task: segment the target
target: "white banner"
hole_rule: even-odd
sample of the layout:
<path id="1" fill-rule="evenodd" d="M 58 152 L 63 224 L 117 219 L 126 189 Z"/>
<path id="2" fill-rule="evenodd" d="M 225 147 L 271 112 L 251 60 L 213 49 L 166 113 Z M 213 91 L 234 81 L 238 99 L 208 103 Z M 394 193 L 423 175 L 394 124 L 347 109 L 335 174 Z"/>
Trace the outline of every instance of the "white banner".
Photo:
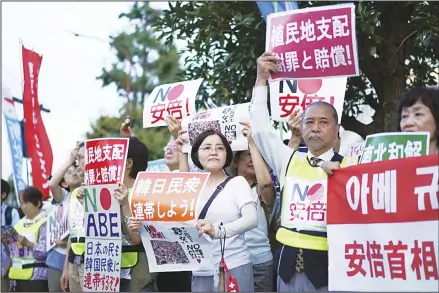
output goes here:
<path id="1" fill-rule="evenodd" d="M 302 109 L 302 111 L 310 104 L 319 100 L 327 102 L 333 105 L 337 111 L 340 124 L 341 120 L 345 95 L 347 80 L 346 76 L 339 78 L 320 79 L 304 80 L 280 80 L 270 82 L 270 103 L 272 120 L 286 122 L 294 109 L 294 108 L 298 107 Z"/>
<path id="2" fill-rule="evenodd" d="M 183 119 L 182 124 L 182 130 L 188 130 L 189 144 L 185 144 L 183 147 L 183 152 L 187 153 L 196 139 L 198 135 L 205 131 L 205 130 L 212 129 L 219 131 L 226 137 L 230 144 L 233 151 L 248 150 L 248 140 L 242 133 L 243 126 L 238 122 L 247 122 L 250 120 L 249 111 L 250 103 L 246 103 L 235 105 L 210 109 L 196 114 L 196 115 Z"/>
<path id="3" fill-rule="evenodd" d="M 213 270 L 211 258 L 211 244 L 206 237 L 198 237 L 198 231 L 195 227 L 196 221 L 190 221 L 188 222 L 158 222 L 150 223 L 144 222 L 140 230 L 143 245 L 144 245 L 148 260 L 150 272 L 192 271 L 201 270 Z"/>
<path id="4" fill-rule="evenodd" d="M 63 202 L 58 205 L 54 206 L 48 214 L 47 212 L 47 223 L 46 227 L 47 231 L 46 236 L 46 248 L 48 252 L 51 249 L 56 246 L 56 240 L 61 240 L 65 238 L 69 234 L 68 223 L 68 207 L 69 197 L 66 197 Z"/>
<path id="5" fill-rule="evenodd" d="M 196 79 L 198 80 L 187 81 L 157 86 L 145 101 L 143 116 L 143 127 L 146 128 L 162 126 L 166 126 L 166 122 L 163 119 L 169 115 L 171 115 L 179 120 L 187 116 L 193 115 L 196 113 L 195 102 L 196 96 L 203 79 Z"/>

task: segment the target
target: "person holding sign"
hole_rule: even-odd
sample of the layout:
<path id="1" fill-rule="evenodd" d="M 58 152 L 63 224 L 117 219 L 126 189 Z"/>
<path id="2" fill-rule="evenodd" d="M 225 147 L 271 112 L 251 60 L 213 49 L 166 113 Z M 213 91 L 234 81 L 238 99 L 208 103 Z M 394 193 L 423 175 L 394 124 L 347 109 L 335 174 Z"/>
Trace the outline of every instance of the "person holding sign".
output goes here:
<path id="1" fill-rule="evenodd" d="M 207 130 L 199 135 L 192 146 L 191 155 L 193 162 L 198 168 L 210 173 L 208 181 L 201 195 L 196 209 L 199 213 L 197 225 L 201 237 L 207 237 L 212 240 L 212 257 L 215 265 L 210 270 L 192 271 L 192 292 L 210 292 L 219 291 L 220 280 L 219 265 L 224 261 L 228 272 L 226 282 L 229 285 L 238 287 L 241 292 L 254 292 L 253 269 L 250 254 L 245 243 L 244 233 L 256 227 L 257 221 L 256 203 L 252 196 L 250 186 L 242 176 L 237 176 L 233 178 L 227 176 L 224 171 L 233 161 L 233 152 L 226 138 L 219 132 L 212 130 Z M 182 154 L 182 138 L 178 137 L 177 142 L 180 154 L 180 165 L 185 167 L 179 171 L 185 171 L 189 170 L 187 154 Z M 141 226 L 141 222 L 132 216 L 128 224 L 131 229 L 138 230 Z M 238 290 L 231 287 L 227 290 Z M 184 156 L 185 164 L 181 161 Z"/>
<path id="2" fill-rule="evenodd" d="M 121 279 L 120 292 L 152 292 L 154 288 L 154 283 L 156 275 L 149 272 L 149 268 L 147 259 L 140 235 L 137 231 L 130 230 L 127 225 L 129 217 L 131 216 L 130 201 L 131 193 L 138 173 L 147 169 L 149 156 L 148 149 L 137 137 L 131 136 L 129 140 L 127 157 L 125 167 L 123 183 L 119 182 L 114 195 L 121 205 L 121 210 L 123 229 L 122 255 L 121 262 Z M 124 271 L 129 273 L 123 277 Z M 126 277 L 130 274 L 130 280 Z"/>
<path id="3" fill-rule="evenodd" d="M 197 225 L 200 234 L 206 234 L 214 239 L 213 244 L 213 259 L 215 263 L 215 269 L 214 274 L 207 272 L 193 272 L 192 292 L 213 291 L 218 291 L 219 274 L 216 270 L 223 257 L 232 277 L 237 280 L 239 290 L 245 292 L 254 292 L 253 268 L 250 254 L 245 243 L 244 233 L 256 227 L 257 221 L 256 203 L 251 194 L 251 189 L 244 177 L 238 176 L 231 178 L 226 175 L 223 170 L 231 164 L 233 157 L 231 148 L 226 138 L 221 133 L 211 130 L 207 130 L 199 135 L 195 141 L 191 151 L 192 160 L 197 167 L 211 173 L 203 193 L 200 197 L 199 206 L 201 211 Z M 221 241 L 225 237 L 224 251 L 221 252 Z M 220 191 L 216 197 L 212 196 L 221 184 Z M 226 283 L 232 281 L 226 279 Z"/>
<path id="4" fill-rule="evenodd" d="M 398 131 L 407 132 L 430 132 L 430 137 L 429 154 L 437 154 L 439 151 L 439 127 L 438 129 L 439 121 L 439 89 L 436 87 L 415 87 L 402 94 L 399 100 L 398 112 L 397 112 L 399 120 Z"/>
<path id="5" fill-rule="evenodd" d="M 278 176 L 282 188 L 281 201 L 281 226 L 278 231 L 276 237 L 280 244 L 277 286 L 277 292 L 318 291 L 328 291 L 328 260 L 326 230 L 327 173 L 321 168 L 324 162 L 333 161 L 335 165 L 330 168 L 344 167 L 358 163 L 356 159 L 344 158 L 334 151 L 334 144 L 339 130 L 337 110 L 330 104 L 322 101 L 315 102 L 307 106 L 303 114 L 302 127 L 303 137 L 308 149 L 308 153 L 303 153 L 293 150 L 284 144 L 271 124 L 267 107 L 267 82 L 271 72 L 277 72 L 276 62 L 278 59 L 274 53 L 266 52 L 257 59 L 257 78 L 253 92 L 252 103 L 250 114 L 254 141 L 265 160 Z"/>
<path id="6" fill-rule="evenodd" d="M 67 194 L 69 206 L 68 207 L 68 217 L 69 237 L 66 248 L 67 254 L 65 258 L 63 270 L 60 281 L 61 289 L 65 292 L 81 292 L 83 287 L 84 265 L 85 239 L 84 214 L 84 209 L 82 204 L 78 199 L 78 194 L 83 192 L 83 187 L 81 186 L 75 188 L 73 186 L 69 189 L 72 190 L 70 194 Z M 85 142 L 77 143 L 77 147 L 72 154 L 68 163 L 72 164 L 77 161 L 78 165 L 76 169 L 80 179 L 80 183 L 82 185 L 85 167 Z M 57 195 L 54 194 L 54 201 L 59 203 L 63 201 L 62 190 L 58 190 Z M 50 188 L 56 188 L 59 179 L 58 175 L 54 175 L 51 181 L 54 181 Z"/>
<path id="7" fill-rule="evenodd" d="M 256 202 L 258 215 L 258 225 L 255 229 L 250 230 L 245 233 L 245 241 L 251 256 L 253 267 L 255 292 L 264 292 L 271 291 L 273 284 L 273 256 L 268 235 L 268 220 L 272 211 L 274 201 L 276 195 L 269 168 L 263 159 L 251 136 L 251 125 L 247 122 L 240 122 L 243 126 L 243 135 L 248 138 L 249 150 L 244 151 L 240 151 L 235 154 L 234 162 L 238 176 L 243 176 L 247 181 L 251 188 L 253 198 Z"/>
<path id="8" fill-rule="evenodd" d="M 72 150 L 68 158 L 58 171 L 50 178 L 49 187 L 53 197 L 52 205 L 57 206 L 61 204 L 68 206 L 69 199 L 71 195 L 70 191 L 80 186 L 82 182 L 82 179 L 76 167 L 75 163 L 79 154 L 79 143 L 76 148 Z M 66 249 L 67 241 L 63 241 L 63 239 L 56 239 L 57 246 L 51 249 L 48 253 L 46 264 L 49 268 L 48 269 L 49 291 L 52 292 L 60 292 L 62 289 L 60 285 L 60 280 L 62 275 L 63 267 L 67 252 Z"/>
<path id="9" fill-rule="evenodd" d="M 38 188 L 31 186 L 24 189 L 20 195 L 20 206 L 26 216 L 13 226 L 18 235 L 16 242 L 12 243 L 9 247 L 12 260 L 12 266 L 9 271 L 9 276 L 12 286 L 12 291 L 19 292 L 48 292 L 48 278 L 47 267 L 45 263 L 47 255 L 46 244 L 46 214 L 41 211 L 43 194 Z"/>

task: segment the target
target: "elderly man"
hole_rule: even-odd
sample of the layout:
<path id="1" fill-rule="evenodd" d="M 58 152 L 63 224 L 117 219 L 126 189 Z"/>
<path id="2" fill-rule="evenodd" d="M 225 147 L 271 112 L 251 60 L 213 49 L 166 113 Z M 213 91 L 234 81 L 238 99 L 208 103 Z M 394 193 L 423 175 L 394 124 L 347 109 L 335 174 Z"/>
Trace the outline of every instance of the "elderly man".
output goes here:
<path id="1" fill-rule="evenodd" d="M 334 143 L 337 138 L 339 129 L 337 112 L 331 104 L 319 101 L 308 106 L 303 113 L 302 126 L 303 138 L 308 149 L 308 153 L 301 153 L 292 149 L 284 144 L 271 124 L 267 107 L 267 89 L 266 85 L 270 72 L 277 72 L 276 64 L 277 58 L 274 53 L 266 52 L 258 60 L 258 73 L 252 100 L 252 107 L 250 113 L 254 140 L 265 160 L 278 176 L 282 190 L 281 201 L 281 226 L 278 231 L 276 237 L 280 244 L 277 286 L 277 292 L 328 291 L 328 264 L 326 228 L 327 174 L 337 168 L 355 164 L 356 160 L 344 158 L 334 151 Z"/>

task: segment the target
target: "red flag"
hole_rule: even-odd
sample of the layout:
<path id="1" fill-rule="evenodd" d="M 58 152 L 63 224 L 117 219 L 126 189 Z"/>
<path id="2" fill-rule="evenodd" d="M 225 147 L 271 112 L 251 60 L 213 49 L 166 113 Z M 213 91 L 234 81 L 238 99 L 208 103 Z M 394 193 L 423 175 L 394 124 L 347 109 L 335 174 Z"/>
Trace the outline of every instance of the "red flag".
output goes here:
<path id="1" fill-rule="evenodd" d="M 22 46 L 23 70 L 24 79 L 23 102 L 25 126 L 25 138 L 27 143 L 28 153 L 31 160 L 32 174 L 33 185 L 42 191 L 44 201 L 49 195 L 49 191 L 48 178 L 52 171 L 53 155 L 51 146 L 42 118 L 38 98 L 38 76 L 42 60 L 42 56 L 35 52 L 29 50 Z"/>

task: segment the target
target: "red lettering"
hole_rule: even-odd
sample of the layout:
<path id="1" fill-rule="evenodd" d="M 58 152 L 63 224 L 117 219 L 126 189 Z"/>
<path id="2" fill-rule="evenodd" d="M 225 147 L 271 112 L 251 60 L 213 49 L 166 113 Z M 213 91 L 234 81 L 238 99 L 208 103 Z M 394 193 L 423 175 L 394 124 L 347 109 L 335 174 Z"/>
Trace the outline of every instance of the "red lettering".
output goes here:
<path id="1" fill-rule="evenodd" d="M 367 248 L 366 255 L 369 262 L 371 277 L 376 277 L 374 278 L 380 277 L 384 278 L 385 276 L 384 266 L 383 255 L 381 252 L 381 245 L 376 243 L 376 241 L 371 242 L 367 241 Z"/>
<path id="2" fill-rule="evenodd" d="M 411 250 L 412 255 L 413 253 L 413 258 L 411 266 L 412 270 L 416 272 L 417 279 L 420 280 L 422 279 L 421 274 L 421 266 L 423 265 L 424 274 L 426 280 L 433 278 L 434 280 L 438 280 L 438 269 L 435 254 L 435 249 L 433 241 L 422 241 L 422 247 L 419 247 L 418 239 L 414 241 L 414 246 Z"/>
<path id="3" fill-rule="evenodd" d="M 364 248 L 363 244 L 358 243 L 355 240 L 353 244 L 345 244 L 345 259 L 349 260 L 348 268 L 352 270 L 346 272 L 347 276 L 351 277 L 356 275 L 359 273 L 365 276 L 367 272 L 363 269 L 362 265 L 365 258 L 364 252 Z"/>
<path id="4" fill-rule="evenodd" d="M 280 115 L 281 118 L 287 117 L 291 114 L 295 107 L 299 105 L 299 97 L 297 96 L 292 96 L 289 94 L 286 96 L 280 96 L 279 99 L 279 104 L 281 108 L 282 113 Z"/>
<path id="5" fill-rule="evenodd" d="M 401 279 L 406 280 L 406 276 L 405 259 L 404 250 L 407 250 L 407 245 L 402 244 L 402 241 L 398 241 L 398 243 L 394 245 L 393 241 L 389 241 L 388 245 L 383 246 L 384 250 L 389 251 L 387 254 L 387 259 L 388 259 L 390 275 L 391 279 L 395 279 L 397 278 Z"/>
<path id="6" fill-rule="evenodd" d="M 166 110 L 166 104 L 162 103 L 164 104 L 158 103 L 160 104 L 154 105 L 151 108 L 152 118 L 154 118 L 154 119 L 151 123 L 151 124 L 155 124 L 155 123 L 160 121 L 164 121 L 164 119 L 163 115 Z"/>

